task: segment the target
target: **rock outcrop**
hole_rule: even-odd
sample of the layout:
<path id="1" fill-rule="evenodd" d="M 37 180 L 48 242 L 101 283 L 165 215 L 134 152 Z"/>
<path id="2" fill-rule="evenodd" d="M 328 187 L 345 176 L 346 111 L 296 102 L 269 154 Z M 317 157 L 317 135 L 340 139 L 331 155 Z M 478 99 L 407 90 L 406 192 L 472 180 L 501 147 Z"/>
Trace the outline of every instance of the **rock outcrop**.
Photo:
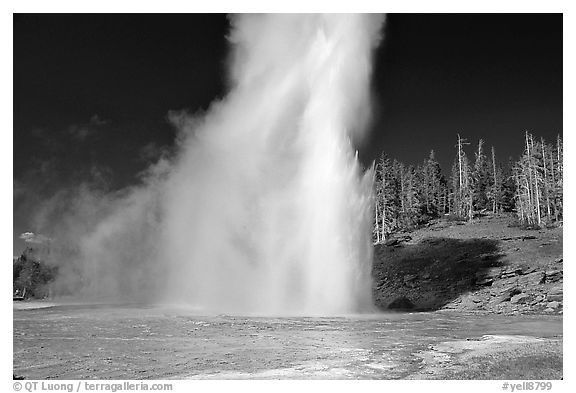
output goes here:
<path id="1" fill-rule="evenodd" d="M 376 246 L 373 272 L 375 304 L 381 309 L 404 310 L 434 310 L 443 309 L 459 311 L 487 312 L 501 314 L 528 314 L 532 313 L 563 314 L 563 279 L 562 228 L 527 231 L 509 227 L 503 219 L 461 225 L 456 228 L 442 223 L 413 232 L 411 236 L 404 236 L 397 242 L 390 239 L 384 244 Z"/>

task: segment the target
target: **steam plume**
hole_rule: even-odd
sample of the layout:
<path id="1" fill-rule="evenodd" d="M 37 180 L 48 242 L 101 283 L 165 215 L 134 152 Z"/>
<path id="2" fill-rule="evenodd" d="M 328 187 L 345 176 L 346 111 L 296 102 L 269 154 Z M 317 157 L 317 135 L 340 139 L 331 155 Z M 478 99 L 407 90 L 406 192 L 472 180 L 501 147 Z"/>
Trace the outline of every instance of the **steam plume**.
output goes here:
<path id="1" fill-rule="evenodd" d="M 214 103 L 202 119 L 171 112 L 170 119 L 182 130 L 177 155 L 170 162 L 163 159 L 151 169 L 142 186 L 112 195 L 93 196 L 91 191 L 77 196 L 71 218 L 59 225 L 59 237 L 75 245 L 74 257 L 60 257 L 60 264 L 68 265 L 85 293 L 94 295 L 143 296 L 156 300 L 184 302 L 211 312 L 233 312 L 311 314 L 334 314 L 360 311 L 370 306 L 371 243 L 370 236 L 372 172 L 362 173 L 351 143 L 360 139 L 369 119 L 371 54 L 377 44 L 383 17 L 370 15 L 243 15 L 232 17 L 230 91 L 222 101 Z M 78 218 L 88 215 L 82 228 L 77 227 Z"/>

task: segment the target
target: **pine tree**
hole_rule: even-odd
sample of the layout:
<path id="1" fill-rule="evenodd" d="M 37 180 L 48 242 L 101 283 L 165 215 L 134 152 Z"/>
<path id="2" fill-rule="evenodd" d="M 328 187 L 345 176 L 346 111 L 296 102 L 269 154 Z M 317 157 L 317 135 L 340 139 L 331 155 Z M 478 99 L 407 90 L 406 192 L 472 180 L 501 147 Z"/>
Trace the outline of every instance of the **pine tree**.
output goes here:
<path id="1" fill-rule="evenodd" d="M 505 178 L 503 169 L 496 161 L 496 155 L 494 145 L 491 149 L 490 169 L 490 173 L 488 185 L 486 192 L 488 202 L 494 214 L 502 211 L 502 208 L 504 196 L 504 188 Z"/>
<path id="2" fill-rule="evenodd" d="M 490 210 L 494 213 L 515 211 L 523 223 L 538 226 L 563 219 L 563 145 L 560 135 L 553 144 L 547 144 L 542 137 L 538 142 L 528 131 L 524 134 L 524 153 L 516 162 L 510 157 L 506 166 L 496 159 L 496 149 L 492 146 L 489 158 L 484 152 L 484 143 L 481 138 L 475 151 L 475 161 L 471 164 L 463 148 L 469 143 L 458 134 L 455 157 L 448 184 L 432 149 L 427 159 L 418 166 L 407 166 L 397 160 L 392 161 L 383 153 L 374 167 L 374 242 L 379 243 L 386 240 L 393 231 L 416 226 L 447 213 L 471 220 L 475 211 Z"/>
<path id="3" fill-rule="evenodd" d="M 423 205 L 421 193 L 419 187 L 419 181 L 420 181 L 417 168 L 412 165 L 405 169 L 402 177 L 403 186 L 402 199 L 403 197 L 404 214 L 400 217 L 404 227 L 412 228 L 422 222 L 422 218 L 421 214 Z"/>
<path id="4" fill-rule="evenodd" d="M 480 211 L 489 209 L 488 193 L 490 178 L 490 173 L 487 158 L 484 153 L 483 148 L 484 141 L 481 138 L 478 143 L 478 147 L 475 153 L 475 160 L 471 178 L 471 191 L 473 195 L 473 205 L 475 210 Z"/>
<path id="5" fill-rule="evenodd" d="M 515 208 L 515 203 L 516 185 L 515 180 L 513 175 L 514 161 L 512 157 L 509 157 L 508 164 L 507 166 L 501 169 L 502 175 L 502 184 L 501 201 L 500 200 L 501 207 L 502 212 L 514 212 Z"/>
<path id="6" fill-rule="evenodd" d="M 446 202 L 443 200 L 446 194 L 446 181 L 442 173 L 441 167 L 437 160 L 436 161 L 434 150 L 431 150 L 429 157 L 424 163 L 422 167 L 422 181 L 421 185 L 424 204 L 424 209 L 423 213 L 427 216 L 431 218 L 439 217 L 440 215 L 445 213 L 446 206 Z"/>

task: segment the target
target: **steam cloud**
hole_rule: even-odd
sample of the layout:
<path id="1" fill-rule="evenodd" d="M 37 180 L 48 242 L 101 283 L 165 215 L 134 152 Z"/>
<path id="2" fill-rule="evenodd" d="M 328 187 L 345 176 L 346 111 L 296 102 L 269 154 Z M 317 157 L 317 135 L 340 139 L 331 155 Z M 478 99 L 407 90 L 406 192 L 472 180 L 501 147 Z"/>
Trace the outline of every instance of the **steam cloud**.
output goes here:
<path id="1" fill-rule="evenodd" d="M 51 238 L 61 243 L 50 252 L 61 273 L 56 289 L 85 296 L 186 303 L 209 312 L 328 315 L 361 311 L 370 307 L 372 171 L 361 173 L 351 142 L 360 139 L 370 116 L 371 53 L 378 43 L 383 17 L 378 15 L 245 15 L 231 17 L 230 93 L 221 101 L 213 103 L 206 114 L 199 118 L 172 111 L 168 117 L 180 130 L 177 154 L 169 160 L 164 157 L 148 170 L 142 185 L 110 194 L 83 186 L 65 198 L 54 198 L 39 218 L 40 227 L 53 228 Z"/>

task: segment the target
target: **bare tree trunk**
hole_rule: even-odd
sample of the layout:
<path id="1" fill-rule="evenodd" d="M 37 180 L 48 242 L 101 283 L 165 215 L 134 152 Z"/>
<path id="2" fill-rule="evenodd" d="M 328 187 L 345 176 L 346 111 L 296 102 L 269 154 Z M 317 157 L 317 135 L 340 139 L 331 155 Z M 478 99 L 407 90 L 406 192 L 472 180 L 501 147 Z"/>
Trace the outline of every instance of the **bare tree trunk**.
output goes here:
<path id="1" fill-rule="evenodd" d="M 532 200 L 532 189 L 530 184 L 532 180 L 531 169 L 531 164 L 530 149 L 528 137 L 528 133 L 529 132 L 525 131 L 526 156 L 528 161 L 526 170 L 527 172 L 527 176 L 525 176 L 526 185 L 528 192 L 528 205 L 529 213 L 533 211 Z M 531 220 L 532 213 L 529 214 L 529 220 Z M 528 180 L 529 177 L 529 182 Z"/>
<path id="2" fill-rule="evenodd" d="M 461 206 L 463 197 L 463 183 L 462 162 L 462 153 L 461 155 L 462 147 L 462 143 L 460 135 L 458 133 L 458 150 L 459 172 L 459 197 L 458 216 L 462 216 Z"/>
<path id="3" fill-rule="evenodd" d="M 533 172 L 534 176 L 535 201 L 536 204 L 537 222 L 540 227 L 541 224 L 541 218 L 540 199 L 540 195 L 538 183 L 538 176 L 536 168 L 536 165 L 534 164 Z M 530 141 L 532 149 L 533 152 L 534 150 L 534 144 L 532 135 L 530 135 Z M 533 162 L 532 157 L 530 157 L 530 162 Z"/>
<path id="4" fill-rule="evenodd" d="M 469 194 L 469 210 L 468 214 L 469 218 L 469 221 L 472 221 L 473 219 L 473 196 L 471 192 Z"/>
<path id="5" fill-rule="evenodd" d="M 464 166 L 463 157 L 464 159 L 463 145 L 468 145 L 469 143 L 465 142 L 466 140 L 461 138 L 458 133 L 458 140 L 457 147 L 458 151 L 459 173 L 459 187 L 458 198 L 457 215 L 463 217 L 470 214 L 464 209 L 466 208 L 464 198 L 464 190 L 468 192 L 470 191 L 470 186 L 468 183 L 468 175 L 469 177 L 468 168 Z"/>
<path id="6" fill-rule="evenodd" d="M 493 180 L 494 184 L 493 191 L 493 211 L 494 215 L 496 213 L 497 201 L 497 178 L 496 171 L 495 154 L 495 150 L 493 145 L 491 151 L 492 155 L 493 173 Z"/>
<path id="7" fill-rule="evenodd" d="M 553 207 L 555 219 L 555 221 L 558 221 L 558 207 L 556 201 L 556 195 L 557 197 L 556 188 L 556 183 L 554 169 L 554 158 L 553 151 L 551 148 L 550 155 L 550 164 L 552 188 L 554 190 L 553 203 Z"/>
<path id="8" fill-rule="evenodd" d="M 520 219 L 523 223 L 525 219 L 524 216 L 524 208 L 525 210 L 522 200 L 522 194 L 521 181 L 519 171 L 519 169 L 513 169 L 514 172 L 513 175 L 515 178 L 516 185 L 517 189 L 516 194 L 517 203 L 516 205 L 517 213 L 519 213 Z"/>
<path id="9" fill-rule="evenodd" d="M 400 201 L 401 199 L 401 213 L 405 213 L 406 209 L 405 202 L 405 189 L 404 174 L 402 169 L 400 175 L 401 196 Z"/>
<path id="10" fill-rule="evenodd" d="M 537 215 L 536 222 L 540 225 L 540 214 L 539 203 L 536 174 L 534 173 L 535 169 L 533 169 L 533 163 L 531 147 L 531 137 L 526 130 L 525 135 L 526 151 L 528 163 L 528 177 L 527 181 L 530 197 L 529 204 L 531 212 L 531 216 L 533 216 L 533 212 L 535 211 Z"/>
<path id="11" fill-rule="evenodd" d="M 376 231 L 375 229 L 376 235 L 376 244 L 380 243 L 379 233 L 380 233 L 379 229 L 379 225 L 378 221 L 379 217 L 378 212 L 378 200 L 376 196 L 375 211 L 375 221 Z"/>
<path id="12" fill-rule="evenodd" d="M 382 211 L 382 220 L 381 231 L 381 235 L 380 237 L 381 241 L 385 241 L 386 239 L 386 205 L 384 204 Z"/>
<path id="13" fill-rule="evenodd" d="M 560 137 L 558 134 L 557 139 L 557 160 L 559 168 L 558 167 L 560 176 L 560 178 L 563 174 L 563 154 Z"/>
<path id="14" fill-rule="evenodd" d="M 551 216 L 550 198 L 549 197 L 550 189 L 548 181 L 547 172 L 545 148 L 544 138 L 541 138 L 542 160 L 543 158 L 544 180 L 544 190 L 546 195 L 547 215 L 547 219 L 550 220 Z"/>
<path id="15" fill-rule="evenodd" d="M 563 149 L 562 142 L 559 134 L 557 137 L 557 161 L 558 165 L 557 176 L 557 183 L 555 189 L 557 193 L 558 197 L 558 215 L 562 209 L 563 211 L 563 200 L 562 202 L 563 194 L 562 190 L 563 184 Z"/>
<path id="16" fill-rule="evenodd" d="M 458 135 L 458 150 L 459 170 L 459 186 L 460 190 L 461 190 L 463 186 L 462 167 L 462 157 L 461 153 L 462 147 L 461 138 L 459 134 Z"/>
<path id="17" fill-rule="evenodd" d="M 384 165 L 382 168 L 382 213 L 381 234 L 380 238 L 382 242 L 386 240 L 386 212 L 387 208 L 386 191 L 386 175 Z"/>

